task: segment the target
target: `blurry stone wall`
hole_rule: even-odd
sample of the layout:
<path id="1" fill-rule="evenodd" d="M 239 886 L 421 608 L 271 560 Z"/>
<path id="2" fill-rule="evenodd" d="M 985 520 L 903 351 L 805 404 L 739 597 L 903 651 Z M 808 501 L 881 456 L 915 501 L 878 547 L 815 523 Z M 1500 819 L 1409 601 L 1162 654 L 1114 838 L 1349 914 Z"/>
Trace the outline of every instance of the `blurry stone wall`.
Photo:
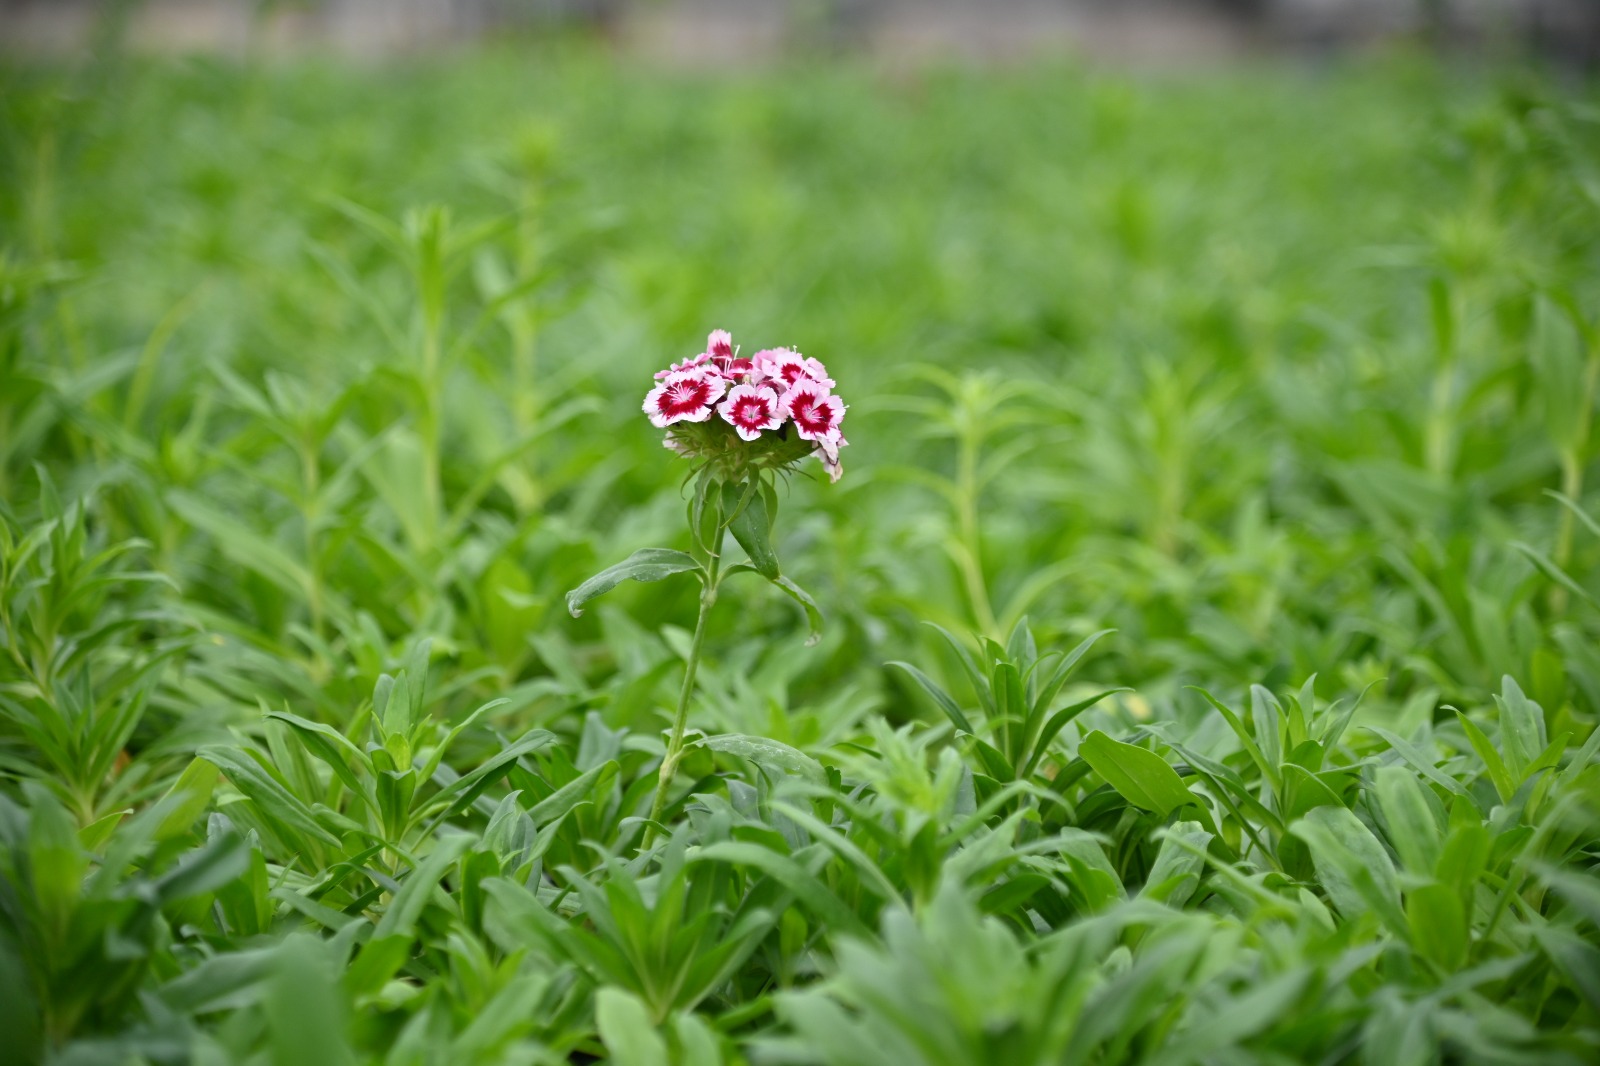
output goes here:
<path id="1" fill-rule="evenodd" d="M 1355 46 L 1398 36 L 1418 36 L 1452 47 L 1512 40 L 1585 65 L 1600 64 L 1600 0 L 0 0 L 0 47 L 12 52 L 71 50 L 109 33 L 135 47 L 161 50 L 329 47 L 344 53 L 379 55 L 433 48 L 497 33 L 591 32 L 630 52 L 681 62 L 756 61 L 793 50 L 861 51 L 897 60 L 942 57 L 1006 60 L 1044 51 L 1071 51 L 1092 58 L 1176 63 L 1269 49 L 1312 50 Z"/>

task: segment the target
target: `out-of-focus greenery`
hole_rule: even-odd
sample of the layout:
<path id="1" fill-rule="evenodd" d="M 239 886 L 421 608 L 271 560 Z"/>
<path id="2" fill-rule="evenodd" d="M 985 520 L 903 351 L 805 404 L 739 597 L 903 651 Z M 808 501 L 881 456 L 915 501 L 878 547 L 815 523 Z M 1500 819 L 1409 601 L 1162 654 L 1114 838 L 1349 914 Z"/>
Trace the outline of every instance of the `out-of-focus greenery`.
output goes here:
<path id="1" fill-rule="evenodd" d="M 1125 78 L 1045 65 L 1001 72 L 794 67 L 671 74 L 578 55 L 499 51 L 393 64 L 104 61 L 77 69 L 9 64 L 0 97 L 0 1032 L 21 1061 L 817 1063 L 1583 1063 L 1600 1052 L 1600 732 L 1600 502 L 1593 426 L 1600 345 L 1600 100 L 1533 71 L 1464 72 L 1404 61 Z M 787 344 L 823 359 L 852 403 L 841 484 L 797 479 L 782 500 L 780 556 L 829 616 L 814 648 L 795 607 L 761 583 L 729 584 L 707 639 L 686 757 L 658 848 L 638 851 L 696 606 L 692 581 L 626 586 L 572 620 L 563 593 L 639 546 L 686 546 L 682 463 L 638 411 L 654 369 L 695 352 L 714 326 L 751 348 Z"/>

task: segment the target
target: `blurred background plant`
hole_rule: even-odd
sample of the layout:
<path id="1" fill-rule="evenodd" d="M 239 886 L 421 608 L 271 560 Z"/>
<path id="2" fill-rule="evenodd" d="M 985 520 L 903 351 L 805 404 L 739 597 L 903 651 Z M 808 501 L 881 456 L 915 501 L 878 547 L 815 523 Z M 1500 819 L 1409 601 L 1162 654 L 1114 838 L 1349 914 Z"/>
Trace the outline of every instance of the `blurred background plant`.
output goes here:
<path id="1" fill-rule="evenodd" d="M 796 21 L 804 45 L 764 66 L 637 61 L 641 6 L 618 5 L 610 39 L 508 40 L 377 63 L 272 51 L 306 5 L 249 5 L 260 46 L 240 57 L 122 51 L 151 27 L 153 5 L 112 5 L 94 61 L 10 54 L 0 76 L 0 632 L 0 1022 L 21 1061 L 931 1062 L 1587 1062 L 1600 1047 L 1600 910 L 1593 884 L 1600 823 L 1600 499 L 1593 428 L 1600 363 L 1600 110 L 1584 75 L 1504 53 L 1469 65 L 1403 45 L 1370 55 L 1126 73 L 1058 58 L 1001 67 L 905 62 Z M 693 353 L 713 324 L 822 357 L 853 401 L 850 477 L 828 490 L 801 477 L 783 487 L 777 554 L 828 616 L 815 646 L 792 602 L 734 581 L 711 622 L 664 839 L 640 849 L 697 610 L 691 582 L 628 583 L 571 620 L 562 596 L 595 570 L 646 545 L 687 548 L 680 469 L 636 411 L 651 370 Z"/>

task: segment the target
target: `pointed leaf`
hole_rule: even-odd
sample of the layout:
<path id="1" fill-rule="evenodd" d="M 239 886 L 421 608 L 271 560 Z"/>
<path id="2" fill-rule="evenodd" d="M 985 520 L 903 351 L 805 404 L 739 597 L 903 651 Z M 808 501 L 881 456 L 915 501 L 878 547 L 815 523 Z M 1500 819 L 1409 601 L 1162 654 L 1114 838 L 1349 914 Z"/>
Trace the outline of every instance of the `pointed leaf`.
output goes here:
<path id="1" fill-rule="evenodd" d="M 730 515 L 728 528 L 758 573 L 775 582 L 780 575 L 778 559 L 770 543 L 771 524 L 768 516 L 765 496 L 759 491 L 759 484 L 736 485 L 730 483 L 724 485 L 724 512 Z"/>
<path id="2" fill-rule="evenodd" d="M 567 593 L 566 599 L 569 612 L 574 617 L 580 616 L 586 603 L 628 580 L 647 582 L 658 581 L 677 573 L 694 572 L 702 581 L 704 572 L 692 556 L 680 551 L 657 548 L 640 549 L 622 562 L 598 573 Z"/>
<path id="3" fill-rule="evenodd" d="M 1194 802 L 1194 798 L 1172 767 L 1158 755 L 1146 749 L 1118 741 L 1097 729 L 1085 738 L 1079 748 L 1079 755 L 1123 797 L 1136 806 L 1164 817 L 1174 810 Z"/>

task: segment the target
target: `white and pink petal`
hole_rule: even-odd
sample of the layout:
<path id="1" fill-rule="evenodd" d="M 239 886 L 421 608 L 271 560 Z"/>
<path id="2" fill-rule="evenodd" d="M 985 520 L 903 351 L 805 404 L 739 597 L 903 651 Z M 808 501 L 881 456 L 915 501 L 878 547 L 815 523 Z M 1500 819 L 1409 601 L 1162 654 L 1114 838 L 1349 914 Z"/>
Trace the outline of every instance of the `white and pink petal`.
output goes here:
<path id="1" fill-rule="evenodd" d="M 785 417 L 793 421 L 798 434 L 803 440 L 817 441 L 837 433 L 847 406 L 824 386 L 807 378 L 802 378 L 793 385 L 783 398 L 783 412 Z"/>
<path id="2" fill-rule="evenodd" d="M 668 369 L 656 372 L 654 376 L 656 380 L 662 380 L 675 373 L 680 373 L 707 364 L 711 357 L 708 353 L 701 353 L 677 363 L 671 364 Z"/>
<path id="3" fill-rule="evenodd" d="M 789 389 L 806 374 L 805 359 L 798 353 L 786 348 L 759 351 L 752 359 L 757 379 L 770 382 L 781 391 Z"/>
<path id="4" fill-rule="evenodd" d="M 643 409 L 657 428 L 664 428 L 679 421 L 702 422 L 710 418 L 716 402 L 726 390 L 726 382 L 714 371 L 706 366 L 671 373 L 661 385 L 650 391 L 645 398 Z"/>
<path id="5" fill-rule="evenodd" d="M 834 388 L 836 383 L 827 373 L 825 366 L 818 359 L 807 357 L 804 361 L 804 373 L 810 379 L 830 389 Z"/>
<path id="6" fill-rule="evenodd" d="M 740 384 L 732 388 L 718 408 L 722 418 L 734 427 L 742 439 L 753 442 L 763 431 L 776 430 L 783 422 L 780 399 L 776 391 L 768 385 Z"/>

